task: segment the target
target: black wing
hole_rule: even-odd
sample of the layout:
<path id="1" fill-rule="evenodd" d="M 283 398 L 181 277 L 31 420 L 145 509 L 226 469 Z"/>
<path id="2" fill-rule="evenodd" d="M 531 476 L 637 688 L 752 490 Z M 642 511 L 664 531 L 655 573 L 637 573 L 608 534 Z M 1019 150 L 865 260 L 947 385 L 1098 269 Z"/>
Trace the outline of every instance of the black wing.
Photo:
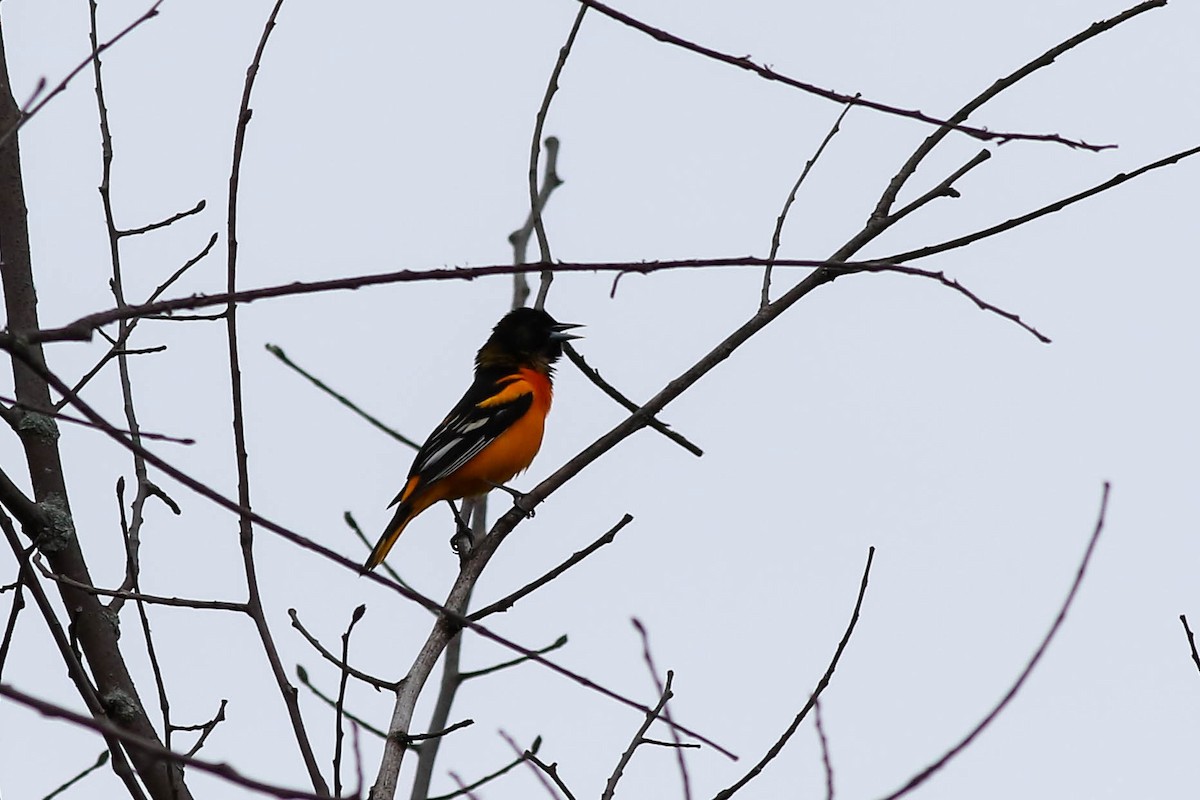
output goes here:
<path id="1" fill-rule="evenodd" d="M 417 454 L 408 475 L 410 481 L 415 476 L 419 476 L 423 485 L 427 485 L 454 472 L 485 448 L 531 408 L 533 401 L 532 390 L 519 375 L 508 375 L 498 379 L 486 378 L 477 379 L 447 416 L 430 435 Z M 397 503 L 403 494 L 402 490 L 390 505 Z"/>

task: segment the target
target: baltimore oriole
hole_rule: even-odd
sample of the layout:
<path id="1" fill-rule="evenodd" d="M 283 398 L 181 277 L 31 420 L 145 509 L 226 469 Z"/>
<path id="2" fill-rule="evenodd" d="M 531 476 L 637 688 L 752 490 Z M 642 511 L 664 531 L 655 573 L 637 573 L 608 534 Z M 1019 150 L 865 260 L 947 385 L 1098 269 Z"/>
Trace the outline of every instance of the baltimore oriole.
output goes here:
<path id="1" fill-rule="evenodd" d="M 540 309 L 516 308 L 501 319 L 475 357 L 475 381 L 417 452 L 405 485 L 390 505 L 397 505 L 394 516 L 365 563 L 364 572 L 379 566 L 408 523 L 423 511 L 436 503 L 480 495 L 506 483 L 529 466 L 541 446 L 545 419 L 551 405 L 553 364 L 562 356 L 562 342 L 580 337 L 567 332 L 579 325 L 556 322 L 550 315 Z"/>

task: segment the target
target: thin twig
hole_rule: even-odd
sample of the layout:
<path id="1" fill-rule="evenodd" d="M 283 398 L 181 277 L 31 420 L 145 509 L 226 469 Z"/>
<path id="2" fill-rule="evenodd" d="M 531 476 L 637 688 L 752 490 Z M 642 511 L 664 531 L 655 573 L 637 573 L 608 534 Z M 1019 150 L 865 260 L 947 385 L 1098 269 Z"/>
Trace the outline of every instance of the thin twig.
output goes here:
<path id="1" fill-rule="evenodd" d="M 247 605 L 262 647 L 286 709 L 295 741 L 316 794 L 329 794 L 329 789 L 316 760 L 299 705 L 297 691 L 288 679 L 264 612 L 254 556 L 254 532 L 251 518 L 245 513 L 239 513 L 238 527 L 247 592 Z M 284 0 L 276 0 L 265 23 L 253 57 L 247 70 L 236 123 L 228 190 L 227 227 L 227 292 L 236 292 L 238 241 L 237 237 L 238 205 L 241 168 L 251 111 L 250 100 L 265 49 Z M 239 507 L 250 508 L 250 485 L 237 326 L 236 303 L 229 302 L 225 309 L 233 435 Z"/>
<path id="2" fill-rule="evenodd" d="M 203 746 L 218 724 L 225 720 L 225 712 L 228 700 L 222 698 L 217 713 L 209 720 L 201 724 L 188 726 L 172 725 L 173 730 L 179 732 L 200 731 L 200 735 L 192 747 L 188 749 L 187 755 L 194 756 Z"/>
<path id="3" fill-rule="evenodd" d="M 96 428 L 90 421 L 64 413 L 55 408 L 45 408 L 37 407 L 0 395 L 0 402 L 10 403 L 10 408 L 34 414 L 38 414 L 91 428 Z M 138 434 L 143 439 L 166 442 L 190 446 L 197 442 L 193 438 L 171 436 L 164 434 L 149 432 L 139 429 Z M 130 435 L 130 431 L 126 429 L 120 429 L 123 434 Z"/>
<path id="4" fill-rule="evenodd" d="M 207 200 L 201 199 L 195 206 L 189 209 L 178 213 L 159 221 L 139 228 L 118 230 L 117 233 L 119 237 L 134 236 L 139 235 L 169 226 L 182 219 L 199 213 L 205 209 Z"/>
<path id="5" fill-rule="evenodd" d="M 557 774 L 557 763 L 548 765 L 541 761 L 531 749 L 522 750 L 508 733 L 502 729 L 498 733 L 519 757 L 520 760 L 530 764 L 533 773 L 553 800 L 559 800 L 553 785 L 545 779 L 547 775 L 559 786 L 568 797 L 574 799 Z"/>
<path id="6" fill-rule="evenodd" d="M 50 800 L 62 794 L 70 788 L 93 772 L 101 768 L 108 763 L 110 756 L 110 752 L 104 749 L 99 755 L 95 762 L 45 796 L 42 800 Z"/>
<path id="7" fill-rule="evenodd" d="M 114 45 L 132 31 L 158 14 L 158 8 L 164 0 L 157 0 L 149 9 L 113 37 L 98 47 L 94 45 L 91 53 L 65 76 L 63 80 L 40 101 L 28 108 L 23 108 L 18 121 L 0 136 L 0 147 L 4 146 L 12 135 L 22 128 L 26 123 L 59 94 L 65 90 L 72 79 L 96 60 L 100 54 Z M 45 84 L 45 78 L 41 77 L 37 89 L 31 97 L 31 101 L 40 93 Z"/>
<path id="8" fill-rule="evenodd" d="M 1064 621 L 1082 582 L 1104 525 L 1111 485 L 1105 481 L 1099 512 L 1096 523 L 1069 591 L 1052 624 L 1031 658 L 1016 680 L 1001 699 L 966 736 L 930 765 L 915 775 L 899 789 L 887 796 L 882 800 L 897 800 L 923 784 L 955 757 L 971 745 L 980 734 L 998 717 L 1015 697 L 1046 651 Z"/>
<path id="9" fill-rule="evenodd" d="M 14 588 L 14 593 L 2 640 L 0 640 L 0 676 L 2 676 L 20 612 L 25 608 L 24 585 L 23 577 L 19 574 L 17 580 L 12 584 L 1 588 L 5 591 Z"/>
<path id="10" fill-rule="evenodd" d="M 601 800 L 612 800 L 618 783 L 625 769 L 639 745 L 644 742 L 644 737 L 649 728 L 659 716 L 672 696 L 671 686 L 673 681 L 673 672 L 668 670 L 664 687 L 657 705 L 645 715 L 643 722 L 634 735 L 630 743 L 619 759 L 605 786 L 601 796 Z"/>
<path id="11" fill-rule="evenodd" d="M 158 743 L 129 732 L 104 717 L 93 718 L 30 695 L 7 684 L 0 684 L 0 695 L 48 717 L 64 720 L 80 727 L 96 731 L 106 736 L 119 740 L 131 749 L 143 752 L 162 762 L 184 765 L 219 777 L 229 782 L 273 797 L 300 800 L 328 800 L 328 794 L 318 794 L 267 783 L 243 775 L 229 764 L 211 762 L 166 749 Z"/>
<path id="12" fill-rule="evenodd" d="M 613 541 L 617 533 L 634 519 L 631 515 L 625 514 L 621 520 L 604 534 L 585 548 L 575 553 L 563 562 L 538 578 L 503 598 L 468 615 L 469 619 L 477 621 L 497 612 L 507 611 L 513 604 L 554 579 L 589 556 L 597 550 Z"/>
<path id="13" fill-rule="evenodd" d="M 651 651 L 648 631 L 640 620 L 635 617 L 631 621 L 635 629 L 641 638 L 643 650 L 643 659 L 659 694 L 663 695 L 667 687 L 659 678 L 659 673 Z M 680 771 L 684 800 L 691 800 L 690 778 L 683 749 L 693 745 L 686 745 L 682 742 L 678 732 L 674 727 L 668 727 L 672 737 L 671 745 L 676 748 L 677 763 Z M 664 704 L 662 710 L 662 716 L 666 722 L 671 723 L 670 709 Z"/>
<path id="14" fill-rule="evenodd" d="M 829 749 L 828 739 L 823 725 L 822 706 L 819 700 L 813 704 L 814 723 L 820 746 L 823 770 L 825 775 L 826 791 L 826 800 L 834 800 L 835 793 L 834 782 L 834 774 Z"/>
<path id="15" fill-rule="evenodd" d="M 335 705 L 335 746 L 333 762 L 334 788 L 334 798 L 342 797 L 341 764 L 344 733 L 343 723 L 345 696 L 349 675 L 348 669 L 343 669 L 340 678 L 337 699 Z M 361 604 L 354 609 L 346 630 L 342 637 L 342 649 L 341 660 L 344 665 L 349 662 L 349 641 L 353 629 L 365 614 L 366 608 L 365 604 Z"/>
<path id="16" fill-rule="evenodd" d="M 781 237 L 783 228 L 792 205 L 801 186 L 833 137 L 840 131 L 840 125 L 853 105 L 846 104 L 810 159 L 805 164 L 799 176 L 792 187 L 777 219 L 773 233 L 767 266 L 764 270 L 759 306 L 764 307 L 770 304 L 770 291 L 773 263 L 781 246 Z"/>
<path id="17" fill-rule="evenodd" d="M 553 260 L 542 214 L 545 205 L 540 204 L 540 195 L 537 178 L 538 164 L 544 125 L 552 99 L 558 89 L 558 80 L 564 68 L 587 10 L 587 5 L 581 5 L 550 76 L 541 106 L 537 112 L 530 150 L 530 162 L 528 176 L 529 199 L 534 230 L 538 243 L 542 264 L 550 264 Z M 539 289 L 535 304 L 538 309 L 543 309 L 553 277 L 553 272 L 542 270 Z"/>
<path id="18" fill-rule="evenodd" d="M 503 767 L 469 784 L 461 786 L 459 790 L 451 793 L 423 798 L 422 800 L 450 800 L 455 797 L 463 796 L 464 794 L 480 787 L 506 774 L 527 760 L 523 752 L 517 750 L 520 754 L 512 761 Z M 537 736 L 527 751 L 536 754 L 541 745 L 541 737 Z"/>
<path id="19" fill-rule="evenodd" d="M 246 613 L 248 609 L 244 603 L 228 601 L 194 599 L 153 595 L 135 591 L 105 589 L 86 584 L 64 575 L 54 572 L 43 563 L 41 554 L 37 554 L 31 559 L 43 576 L 57 583 L 65 585 L 93 595 L 136 601 L 159 605 L 197 609 L 232 611 Z"/>
<path id="20" fill-rule="evenodd" d="M 310 282 L 297 282 L 242 291 L 195 295 L 88 314 L 62 327 L 0 332 L 0 349 L 10 350 L 18 346 L 58 341 L 88 341 L 101 326 L 129 318 L 158 318 L 162 312 L 201 308 L 232 303 L 246 304 L 257 300 L 354 289 L 370 286 L 425 281 L 468 280 L 480 277 L 550 269 L 555 272 L 622 272 L 644 274 L 677 269 L 717 269 L 737 267 L 765 267 L 770 261 L 763 257 L 741 256 L 703 259 L 681 259 L 635 262 L 559 262 L 554 264 L 494 265 L 470 268 L 411 270 Z M 890 271 L 935 279 L 942 274 L 904 266 L 901 258 L 883 258 L 857 262 L 836 258 L 832 259 L 775 259 L 772 267 L 818 269 L 847 273 L 862 271 Z M 1137 174 L 1200 152 L 1198 147 L 1139 170 Z M 921 257 L 933 252 L 913 251 Z M 1112 184 L 1124 182 L 1130 175 Z M 942 280 L 950 288 L 958 288 Z"/>
<path id="21" fill-rule="evenodd" d="M 747 56 L 737 57 L 695 43 L 645 23 L 595 0 L 577 0 L 622 24 L 647 34 L 657 40 L 751 72 L 767 80 L 781 83 L 813 95 L 837 102 L 858 105 L 887 114 L 903 117 L 938 126 L 944 126 L 979 139 L 1002 142 L 1018 140 L 1052 142 L 1083 150 L 1098 151 L 1115 147 L 1111 144 L 1094 145 L 1081 140 L 1068 139 L 1056 134 L 1033 134 L 993 131 L 986 128 L 969 126 L 931 116 L 917 110 L 902 108 L 826 89 L 780 74 L 767 67 L 756 64 Z M 1150 0 L 1121 16 L 1127 18 L 1149 9 L 1166 5 L 1166 0 Z"/>
<path id="22" fill-rule="evenodd" d="M 581 354 L 568 342 L 564 344 L 564 351 L 570 361 L 595 385 L 630 412 L 637 411 L 639 406 L 602 378 L 598 371 L 594 369 L 586 362 Z M 657 431 L 698 457 L 703 456 L 703 450 L 667 425 L 653 416 L 648 426 Z"/>
<path id="23" fill-rule="evenodd" d="M 1200 653 L 1198 653 L 1194 635 L 1188 623 L 1187 616 L 1181 613 L 1180 619 L 1184 628 L 1190 651 L 1193 662 L 1199 671 L 1200 669 Z"/>
<path id="24" fill-rule="evenodd" d="M 508 240 L 513 249 L 513 265 L 523 265 L 527 263 L 527 253 L 529 240 L 533 233 L 534 219 L 540 217 L 540 213 L 546 206 L 554 190 L 564 182 L 557 174 L 557 158 L 561 142 L 555 136 L 550 136 L 545 139 L 546 157 L 541 186 L 537 198 L 537 216 L 531 211 L 522 227 L 509 234 Z M 530 291 L 525 272 L 515 272 L 513 276 L 513 293 L 512 308 L 518 308 L 524 306 L 528 299 Z"/>
<path id="25" fill-rule="evenodd" d="M 531 661 L 528 657 L 523 656 L 499 663 L 482 669 L 467 671 L 459 673 L 459 682 L 480 677 L 510 668 Z M 539 655 L 543 655 L 565 646 L 568 642 L 568 636 L 564 634 L 556 639 L 553 643 L 537 650 L 533 651 Z"/>
<path id="26" fill-rule="evenodd" d="M 336 709 L 336 701 L 323 692 L 313 684 L 304 665 L 296 664 L 296 671 L 299 682 L 308 689 L 320 700 L 332 709 Z M 354 724 L 382 739 L 386 739 L 387 733 L 343 708 L 341 713 Z"/>
<path id="27" fill-rule="evenodd" d="M 337 667 L 342 673 L 352 676 L 378 689 L 395 691 L 398 684 L 380 679 L 352 667 L 342 659 L 340 659 L 323 646 L 317 638 L 306 629 L 299 619 L 296 609 L 289 608 L 288 613 L 293 626 L 325 660 Z"/>
<path id="28" fill-rule="evenodd" d="M 767 765 L 779 754 L 819 699 L 820 695 L 828 685 L 855 628 L 857 623 L 868 584 L 875 549 L 872 545 L 869 550 L 855 605 L 848 625 L 825 672 L 817 684 L 809 699 L 787 728 L 762 758 L 740 779 L 715 795 L 714 800 L 726 800 L 760 774 Z"/>
<path id="29" fill-rule="evenodd" d="M 338 392 L 291 360 L 281 347 L 267 342 L 265 349 L 286 365 L 353 412 L 378 429 L 400 442 L 416 450 L 420 450 L 420 444 L 400 433 L 368 413 L 344 395 Z"/>

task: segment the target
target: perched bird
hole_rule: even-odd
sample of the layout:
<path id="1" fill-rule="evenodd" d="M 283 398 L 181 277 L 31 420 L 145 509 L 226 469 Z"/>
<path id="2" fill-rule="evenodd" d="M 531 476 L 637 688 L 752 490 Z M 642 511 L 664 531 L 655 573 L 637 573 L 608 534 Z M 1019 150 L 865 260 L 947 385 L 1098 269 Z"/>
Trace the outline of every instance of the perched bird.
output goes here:
<path id="1" fill-rule="evenodd" d="M 404 486 L 390 505 L 397 506 L 394 516 L 365 563 L 364 571 L 372 570 L 381 563 L 408 523 L 434 503 L 481 495 L 505 483 L 529 466 L 541 446 L 545 419 L 551 406 L 553 364 L 562 356 L 562 342 L 580 337 L 566 332 L 580 325 L 559 323 L 541 309 L 519 308 L 502 317 L 476 356 L 474 382 L 417 453 Z"/>

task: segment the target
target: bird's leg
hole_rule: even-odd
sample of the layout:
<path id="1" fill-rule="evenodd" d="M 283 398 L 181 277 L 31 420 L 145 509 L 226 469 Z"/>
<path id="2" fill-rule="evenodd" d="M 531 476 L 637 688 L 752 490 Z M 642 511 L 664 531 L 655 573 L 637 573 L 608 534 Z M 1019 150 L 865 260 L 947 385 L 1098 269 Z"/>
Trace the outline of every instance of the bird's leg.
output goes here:
<path id="1" fill-rule="evenodd" d="M 473 544 L 473 536 L 469 526 L 460 513 L 458 509 L 451 500 L 446 500 L 447 503 L 451 509 L 456 522 L 456 530 L 450 541 L 450 546 L 455 553 L 462 554 L 470 551 Z"/>
<path id="2" fill-rule="evenodd" d="M 500 483 L 489 481 L 490 485 L 495 489 L 499 489 L 507 493 L 514 498 L 514 503 L 523 511 L 527 518 L 533 518 L 536 512 L 533 508 L 526 509 L 523 504 L 527 494 Z"/>

